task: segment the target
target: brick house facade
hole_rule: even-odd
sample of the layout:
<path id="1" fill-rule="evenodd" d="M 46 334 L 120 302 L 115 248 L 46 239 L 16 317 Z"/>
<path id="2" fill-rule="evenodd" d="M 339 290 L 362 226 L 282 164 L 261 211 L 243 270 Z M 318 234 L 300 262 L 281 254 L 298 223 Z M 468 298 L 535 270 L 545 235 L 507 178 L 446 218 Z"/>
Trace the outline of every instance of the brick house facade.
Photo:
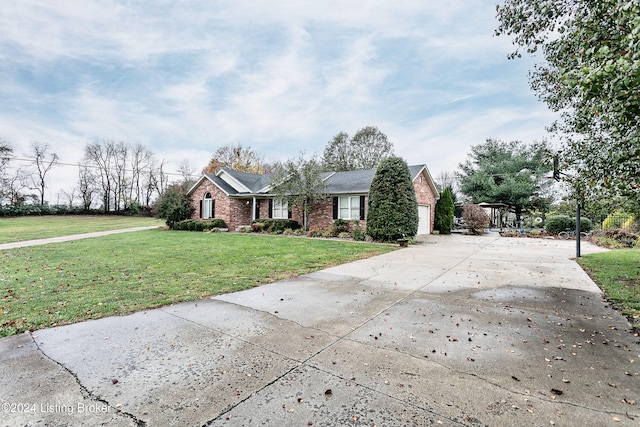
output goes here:
<path id="1" fill-rule="evenodd" d="M 192 199 L 194 210 L 193 219 L 221 218 L 230 230 L 250 225 L 253 220 L 261 218 L 290 218 L 302 224 L 302 215 L 296 208 L 290 210 L 269 194 L 270 176 L 264 175 L 252 174 L 224 169 L 216 174 L 207 174 L 202 176 L 187 193 Z M 336 219 L 340 218 L 358 222 L 362 229 L 366 229 L 366 217 L 368 201 L 368 193 L 375 170 L 332 172 L 323 174 L 326 188 L 327 197 L 311 205 L 309 210 L 308 225 L 310 229 L 324 230 L 330 228 Z M 419 207 L 420 224 L 418 234 L 429 234 L 433 231 L 435 205 L 439 193 L 425 165 L 409 166 Z"/>

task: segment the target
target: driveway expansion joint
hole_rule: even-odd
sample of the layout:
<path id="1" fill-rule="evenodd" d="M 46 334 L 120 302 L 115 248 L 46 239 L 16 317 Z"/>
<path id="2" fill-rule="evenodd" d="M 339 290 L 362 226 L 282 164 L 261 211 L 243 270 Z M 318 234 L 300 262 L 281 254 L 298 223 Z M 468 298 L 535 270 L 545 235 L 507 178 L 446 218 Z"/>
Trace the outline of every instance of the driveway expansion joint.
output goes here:
<path id="1" fill-rule="evenodd" d="M 71 370 L 65 365 L 49 356 L 39 345 L 33 334 L 30 332 L 30 336 L 39 352 L 47 359 L 59 366 L 64 371 L 72 377 L 78 386 L 83 397 L 88 398 L 95 402 L 101 403 L 115 410 L 117 415 L 131 419 L 138 427 L 146 427 L 147 423 L 145 421 L 138 419 L 135 415 L 121 410 L 116 407 L 104 399 L 96 395 L 87 388 L 81 381 L 77 374 Z"/>

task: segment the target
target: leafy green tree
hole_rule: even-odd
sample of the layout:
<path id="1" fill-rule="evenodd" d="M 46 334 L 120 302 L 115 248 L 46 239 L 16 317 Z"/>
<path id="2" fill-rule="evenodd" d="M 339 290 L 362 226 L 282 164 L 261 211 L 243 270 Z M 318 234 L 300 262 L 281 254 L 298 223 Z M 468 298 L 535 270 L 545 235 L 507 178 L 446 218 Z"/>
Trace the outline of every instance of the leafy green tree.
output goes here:
<path id="1" fill-rule="evenodd" d="M 171 228 L 178 222 L 184 220 L 189 219 L 193 213 L 195 209 L 192 204 L 192 201 L 190 197 L 186 195 L 186 189 L 184 185 L 173 185 L 168 188 L 159 198 L 156 203 L 156 216 L 159 218 L 164 219 L 167 225 Z"/>
<path id="2" fill-rule="evenodd" d="M 323 155 L 322 164 L 325 170 L 338 171 L 344 171 L 376 168 L 383 158 L 393 155 L 393 144 L 388 140 L 387 136 L 376 127 L 372 126 L 367 126 L 360 129 L 351 139 L 347 133 L 343 132 L 338 133 L 326 146 Z"/>
<path id="3" fill-rule="evenodd" d="M 442 192 L 439 199 L 436 203 L 435 209 L 434 228 L 439 231 L 440 234 L 450 234 L 453 228 L 454 210 L 454 203 L 452 195 L 452 191 L 450 187 L 446 187 Z"/>
<path id="4" fill-rule="evenodd" d="M 545 208 L 544 204 L 551 202 L 545 198 L 540 197 L 550 184 L 550 180 L 544 177 L 551 172 L 552 166 L 547 159 L 548 147 L 546 142 L 538 142 L 528 145 L 518 141 L 513 141 L 508 143 L 493 139 L 487 139 L 486 143 L 472 146 L 467 160 L 459 165 L 460 191 L 469 198 L 475 204 L 484 202 L 493 203 L 504 203 L 514 211 L 519 221 L 524 210 L 531 207 Z"/>
<path id="5" fill-rule="evenodd" d="M 571 182 L 575 192 L 581 197 L 590 192 L 601 195 L 603 190 L 633 198 L 637 209 L 640 203 L 640 115 L 640 0 L 506 0 L 497 10 L 500 24 L 495 34 L 511 36 L 516 47 L 511 57 L 521 57 L 520 48 L 531 54 L 541 48 L 543 59 L 530 74 L 531 87 L 552 110 L 561 113 L 561 118 L 550 128 L 564 141 L 559 164 L 562 170 L 572 172 L 563 178 Z"/>
<path id="6" fill-rule="evenodd" d="M 303 226 L 304 230 L 308 230 L 308 215 L 312 204 L 326 197 L 324 190 L 326 186 L 323 180 L 322 173 L 322 168 L 319 162 L 314 158 L 307 160 L 304 157 L 301 153 L 297 159 L 290 159 L 283 162 L 274 163 L 273 172 L 271 176 L 272 188 L 270 192 L 277 198 L 287 199 L 289 207 L 295 207 L 303 218 Z"/>
<path id="7" fill-rule="evenodd" d="M 327 170 L 336 171 L 347 171 L 357 169 L 353 167 L 352 157 L 350 151 L 350 142 L 349 135 L 344 132 L 340 132 L 329 141 L 325 147 L 322 162 L 323 167 Z"/>
<path id="8" fill-rule="evenodd" d="M 402 237 L 412 237 L 417 234 L 419 221 L 417 200 L 408 165 L 404 160 L 393 155 L 382 160 L 378 166 L 371 185 L 369 194 L 366 233 L 375 240 L 384 241 L 393 241 Z"/>

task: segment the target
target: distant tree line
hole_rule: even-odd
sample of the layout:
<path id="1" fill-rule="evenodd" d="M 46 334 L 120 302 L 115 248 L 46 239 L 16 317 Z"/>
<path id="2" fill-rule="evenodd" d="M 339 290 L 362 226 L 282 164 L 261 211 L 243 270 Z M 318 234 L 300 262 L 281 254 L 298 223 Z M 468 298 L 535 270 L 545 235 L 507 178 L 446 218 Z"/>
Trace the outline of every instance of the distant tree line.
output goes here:
<path id="1" fill-rule="evenodd" d="M 155 199 L 167 188 L 169 181 L 165 168 L 165 161 L 157 159 L 153 152 L 141 145 L 107 139 L 91 142 L 85 146 L 83 159 L 78 165 L 78 179 L 75 187 L 63 192 L 65 198 L 62 211 L 73 209 L 84 211 L 99 210 L 106 213 L 138 212 L 142 209 L 149 209 Z M 31 144 L 29 153 L 19 156 L 14 153 L 14 149 L 8 141 L 0 138 L 0 207 L 4 210 L 18 214 L 31 212 L 27 207 L 40 207 L 32 210 L 37 213 L 43 212 L 42 207 L 53 205 L 45 200 L 45 190 L 48 184 L 49 171 L 60 165 L 58 155 L 50 151 L 49 145 L 37 142 Z"/>

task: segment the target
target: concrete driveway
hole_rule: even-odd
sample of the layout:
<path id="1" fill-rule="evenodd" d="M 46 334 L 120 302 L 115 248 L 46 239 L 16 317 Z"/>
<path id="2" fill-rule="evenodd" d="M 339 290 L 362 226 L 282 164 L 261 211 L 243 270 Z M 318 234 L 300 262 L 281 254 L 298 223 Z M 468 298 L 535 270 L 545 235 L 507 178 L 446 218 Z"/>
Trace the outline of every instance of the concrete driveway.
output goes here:
<path id="1" fill-rule="evenodd" d="M 627 331 L 628 322 L 604 302 L 598 288 L 571 258 L 575 254 L 574 242 L 507 238 L 492 236 L 427 236 L 420 244 L 377 257 L 323 270 L 309 275 L 240 292 L 139 313 L 44 330 L 0 340 L 2 425 L 219 426 L 410 426 L 440 425 L 469 426 L 592 426 L 640 424 L 640 339 Z M 600 249 L 584 242 L 583 255 Z"/>

